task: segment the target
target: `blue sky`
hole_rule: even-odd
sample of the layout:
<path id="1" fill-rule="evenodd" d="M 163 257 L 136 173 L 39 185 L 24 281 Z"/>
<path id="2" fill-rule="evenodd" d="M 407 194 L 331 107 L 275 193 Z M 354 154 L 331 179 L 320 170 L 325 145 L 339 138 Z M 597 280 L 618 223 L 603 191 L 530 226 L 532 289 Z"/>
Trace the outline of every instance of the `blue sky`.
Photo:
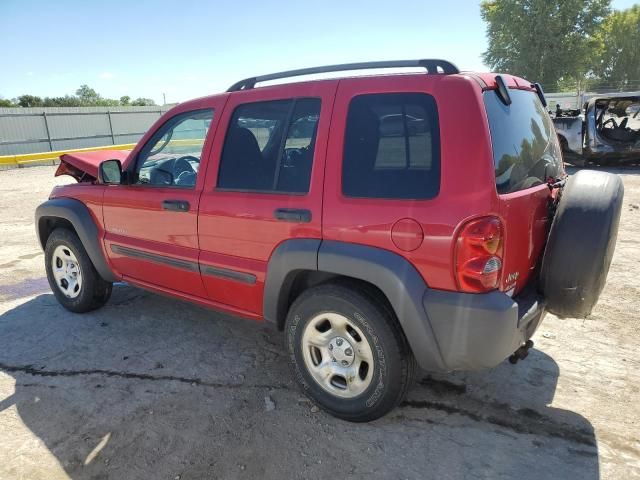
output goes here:
<path id="1" fill-rule="evenodd" d="M 462 69 L 486 70 L 480 56 L 486 47 L 485 26 L 480 18 L 478 1 L 382 0 L 265 1 L 121 0 L 98 1 L 84 0 L 0 0 L 0 50 L 3 69 L 0 75 L 0 97 L 12 98 L 25 93 L 46 96 L 71 95 L 80 84 L 88 84 L 105 97 L 118 98 L 123 95 L 149 97 L 161 103 L 163 92 L 170 103 L 221 91 L 239 79 L 263 73 L 315 65 L 372 60 L 433 57 L 450 59 Z M 637 2 L 633 0 L 613 0 L 613 8 L 626 8 Z"/>

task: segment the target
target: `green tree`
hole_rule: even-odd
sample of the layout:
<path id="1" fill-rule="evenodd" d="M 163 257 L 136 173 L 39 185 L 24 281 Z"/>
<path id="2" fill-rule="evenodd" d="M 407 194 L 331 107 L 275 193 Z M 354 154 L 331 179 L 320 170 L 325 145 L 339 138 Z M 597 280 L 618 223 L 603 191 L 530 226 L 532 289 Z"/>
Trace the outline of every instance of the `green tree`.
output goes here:
<path id="1" fill-rule="evenodd" d="M 590 72 L 583 76 L 579 75 L 565 76 L 561 77 L 558 81 L 555 88 L 559 92 L 572 92 L 570 93 L 592 91 L 600 83 L 600 79 Z"/>
<path id="2" fill-rule="evenodd" d="M 154 100 L 149 98 L 138 98 L 131 102 L 132 107 L 133 106 L 155 106 L 156 104 Z"/>
<path id="3" fill-rule="evenodd" d="M 104 98 L 97 93 L 96 91 L 85 84 L 80 86 L 76 91 L 77 98 L 79 99 L 81 106 L 119 106 L 120 102 L 119 100 Z"/>
<path id="4" fill-rule="evenodd" d="M 549 90 L 554 89 L 561 78 L 570 78 L 581 79 L 590 70 L 596 48 L 594 37 L 610 10 L 610 0 L 483 0 L 481 4 L 481 16 L 487 23 L 488 50 L 483 53 L 483 60 L 492 70 L 516 74 L 540 83 Z"/>
<path id="5" fill-rule="evenodd" d="M 43 104 L 43 106 L 48 107 L 76 107 L 81 105 L 79 98 L 74 96 L 65 95 L 64 97 L 45 97 Z"/>
<path id="6" fill-rule="evenodd" d="M 79 87 L 76 91 L 76 94 L 79 99 L 82 106 L 87 106 L 96 105 L 101 98 L 99 94 L 95 90 L 84 84 Z"/>
<path id="7" fill-rule="evenodd" d="M 120 104 L 119 100 L 103 98 L 101 96 L 94 104 L 94 105 L 99 106 L 120 106 Z"/>
<path id="8" fill-rule="evenodd" d="M 18 103 L 20 107 L 41 107 L 45 105 L 41 97 L 30 95 L 23 95 L 18 97 Z"/>
<path id="9" fill-rule="evenodd" d="M 5 106 L 38 107 L 66 107 L 89 106 L 152 106 L 156 105 L 152 99 L 148 98 L 138 98 L 132 102 L 130 96 L 123 96 L 118 100 L 103 97 L 92 88 L 85 84 L 80 86 L 76 91 L 76 96 L 67 95 L 59 97 L 47 97 L 43 98 L 31 95 L 23 95 L 12 101 L 0 99 L 0 107 Z"/>
<path id="10" fill-rule="evenodd" d="M 598 53 L 598 58 L 594 67 L 595 72 L 601 80 L 601 84 L 624 89 L 626 85 L 636 89 L 640 81 L 640 5 L 635 5 L 628 9 L 621 11 L 614 11 L 605 21 L 601 29 L 596 36 L 599 48 Z"/>

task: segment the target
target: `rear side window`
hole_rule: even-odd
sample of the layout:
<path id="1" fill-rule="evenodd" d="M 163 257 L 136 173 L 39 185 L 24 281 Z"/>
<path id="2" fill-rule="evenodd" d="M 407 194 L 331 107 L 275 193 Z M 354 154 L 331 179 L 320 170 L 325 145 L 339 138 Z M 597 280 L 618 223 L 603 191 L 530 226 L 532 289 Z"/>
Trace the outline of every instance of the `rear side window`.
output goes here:
<path id="1" fill-rule="evenodd" d="M 316 98 L 295 99 L 252 103 L 238 106 L 233 114 L 224 144 L 217 184 L 218 188 L 247 191 L 290 193 L 308 193 L 321 101 Z"/>
<path id="2" fill-rule="evenodd" d="M 355 197 L 401 199 L 429 199 L 438 195 L 440 180 L 440 149 L 437 110 L 433 96 L 419 93 L 395 93 L 391 94 L 373 94 L 357 96 L 350 103 L 346 126 L 342 178 L 343 195 Z"/>
<path id="3" fill-rule="evenodd" d="M 495 169 L 497 193 L 503 194 L 522 190 L 545 183 L 549 177 L 556 178 L 562 173 L 562 159 L 559 145 L 552 121 L 534 92 L 522 90 L 510 89 L 511 104 L 507 106 L 502 103 L 494 91 L 484 92 L 484 100 L 489 122 Z"/>

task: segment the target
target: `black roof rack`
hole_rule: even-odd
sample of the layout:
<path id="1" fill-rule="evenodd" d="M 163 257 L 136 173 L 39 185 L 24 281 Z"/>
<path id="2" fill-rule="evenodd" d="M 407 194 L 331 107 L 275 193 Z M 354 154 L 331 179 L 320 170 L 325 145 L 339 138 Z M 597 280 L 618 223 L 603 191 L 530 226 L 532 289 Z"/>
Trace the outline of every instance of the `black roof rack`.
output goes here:
<path id="1" fill-rule="evenodd" d="M 437 59 L 419 59 L 417 60 L 404 60 L 352 63 L 306 68 L 281 72 L 270 74 L 247 78 L 233 84 L 226 92 L 232 92 L 254 88 L 256 83 L 261 82 L 291 77 L 333 72 L 347 71 L 369 69 L 399 68 L 410 67 L 421 67 L 426 69 L 428 74 L 456 74 L 460 72 L 454 64 L 445 60 Z"/>

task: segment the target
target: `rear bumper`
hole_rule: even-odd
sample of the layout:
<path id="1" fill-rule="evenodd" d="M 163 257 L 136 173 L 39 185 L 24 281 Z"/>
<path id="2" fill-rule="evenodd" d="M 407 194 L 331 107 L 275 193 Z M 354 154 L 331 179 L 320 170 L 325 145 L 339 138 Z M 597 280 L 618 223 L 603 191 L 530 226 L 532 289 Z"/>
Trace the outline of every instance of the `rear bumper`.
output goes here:
<path id="1" fill-rule="evenodd" d="M 532 336 L 544 316 L 544 300 L 534 289 L 520 294 L 516 298 L 512 298 L 501 292 L 496 291 L 484 294 L 469 294 L 427 289 L 422 299 L 425 315 L 424 321 L 430 325 L 440 352 L 445 371 L 456 370 L 471 370 L 494 367 L 503 361 Z M 432 369 L 433 365 L 421 365 L 424 369 Z M 419 361 L 421 355 L 416 355 Z"/>

